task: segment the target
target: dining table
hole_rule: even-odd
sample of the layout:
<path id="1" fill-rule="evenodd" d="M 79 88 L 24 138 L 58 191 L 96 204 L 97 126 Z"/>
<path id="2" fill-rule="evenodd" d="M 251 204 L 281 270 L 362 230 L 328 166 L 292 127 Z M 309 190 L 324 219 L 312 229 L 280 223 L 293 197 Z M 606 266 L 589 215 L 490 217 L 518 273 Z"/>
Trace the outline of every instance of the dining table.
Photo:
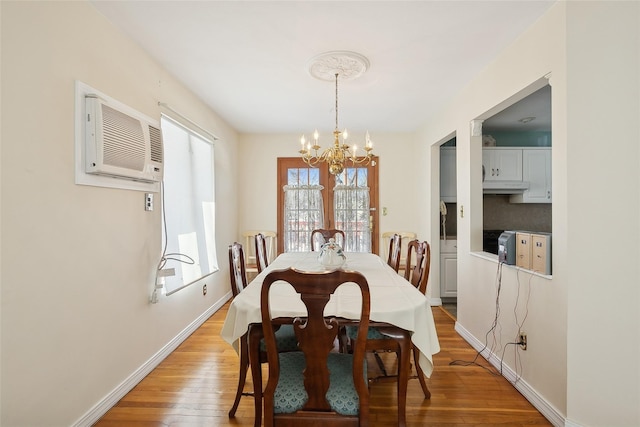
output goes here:
<path id="1" fill-rule="evenodd" d="M 417 349 L 418 359 L 414 363 L 419 363 L 425 376 L 430 377 L 433 371 L 433 357 L 440 349 L 433 316 L 428 298 L 386 263 L 380 256 L 370 253 L 348 252 L 342 270 L 361 272 L 367 280 L 370 292 L 370 320 L 372 325 L 395 328 L 409 338 L 400 352 L 405 363 L 399 363 L 398 386 L 398 426 L 405 426 L 405 413 L 406 395 L 410 366 L 408 362 L 412 344 Z M 259 340 L 261 319 L 260 295 L 263 279 L 270 271 L 291 268 L 302 271 L 319 272 L 328 270 L 319 262 L 319 252 L 289 252 L 281 254 L 250 282 L 247 287 L 232 300 L 220 336 L 239 352 L 241 339 L 249 340 L 249 359 L 252 367 L 259 366 L 257 362 L 259 347 L 255 342 L 251 346 L 251 340 Z M 306 316 L 306 309 L 300 298 L 289 285 L 284 283 L 274 283 L 271 290 L 270 305 L 272 319 Z M 359 319 L 361 302 L 359 290 L 355 284 L 347 284 L 338 288 L 326 306 L 325 315 L 346 319 Z M 259 426 L 262 379 L 261 369 L 251 368 L 254 385 L 256 422 Z"/>

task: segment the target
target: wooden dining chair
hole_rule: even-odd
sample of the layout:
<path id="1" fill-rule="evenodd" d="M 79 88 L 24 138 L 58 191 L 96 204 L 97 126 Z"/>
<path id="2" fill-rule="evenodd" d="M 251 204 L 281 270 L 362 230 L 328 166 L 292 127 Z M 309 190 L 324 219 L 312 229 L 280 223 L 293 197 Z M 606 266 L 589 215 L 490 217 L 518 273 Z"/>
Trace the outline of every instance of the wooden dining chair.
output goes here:
<path id="1" fill-rule="evenodd" d="M 298 271 L 290 268 L 270 272 L 264 279 L 261 291 L 261 304 L 262 324 L 268 360 L 268 378 L 264 393 L 264 426 L 269 427 L 276 425 L 296 426 L 301 425 L 326 426 L 367 426 L 369 421 L 369 394 L 365 358 L 366 332 L 369 326 L 370 298 L 368 282 L 360 272 L 337 270 L 322 273 Z M 298 336 L 300 351 L 283 353 L 278 351 L 270 309 L 269 293 L 272 284 L 279 281 L 288 282 L 300 296 L 306 308 L 306 316 L 293 319 L 293 326 Z M 340 324 L 336 318 L 324 318 L 324 310 L 329 300 L 338 287 L 345 283 L 355 283 L 359 288 L 362 303 L 358 324 L 358 337 L 353 344 L 353 354 L 332 352 Z"/>
<path id="2" fill-rule="evenodd" d="M 235 241 L 232 245 L 229 245 L 229 255 L 230 277 L 231 288 L 233 297 L 237 296 L 247 285 L 246 268 L 243 245 Z"/>
<path id="3" fill-rule="evenodd" d="M 404 271 L 406 263 L 406 259 L 407 245 L 408 242 L 417 238 L 417 234 L 415 232 L 407 231 L 387 231 L 382 233 L 382 240 L 385 244 L 384 249 L 387 250 L 389 245 L 389 240 L 396 234 L 400 235 L 401 239 L 400 260 L 399 266 L 398 273 L 404 276 Z M 388 258 L 389 253 L 387 252 L 384 256 Z"/>
<path id="4" fill-rule="evenodd" d="M 254 393 L 245 393 L 244 388 L 248 369 L 250 364 L 249 353 L 249 346 L 246 333 L 240 340 L 239 352 L 240 360 L 238 383 L 236 394 L 233 405 L 228 414 L 230 418 L 234 418 L 238 407 L 241 397 L 253 395 L 256 415 L 262 414 L 258 407 L 261 405 L 260 394 L 255 391 L 256 386 L 254 383 Z M 242 244 L 234 242 L 229 248 L 230 282 L 233 296 L 236 297 L 247 285 L 244 251 Z M 276 333 L 279 351 L 290 351 L 297 350 L 297 339 L 291 325 L 283 325 Z M 261 369 L 260 364 L 266 362 L 266 349 L 264 341 L 260 341 L 260 353 L 259 360 L 252 362 L 251 369 Z M 256 416 L 256 426 L 259 427 L 261 422 L 259 416 Z"/>
<path id="5" fill-rule="evenodd" d="M 265 237 L 263 233 L 257 233 L 254 237 L 255 256 L 256 262 L 257 272 L 259 273 L 263 271 L 267 267 L 269 263 L 266 241 Z"/>
<path id="6" fill-rule="evenodd" d="M 418 378 L 425 398 L 429 399 L 431 394 L 427 386 L 424 373 L 418 363 L 419 357 L 418 350 L 411 343 L 407 347 L 403 347 L 404 340 L 410 339 L 407 332 L 395 327 L 370 327 L 367 333 L 367 351 L 372 352 L 381 371 L 382 375 L 371 381 L 396 378 L 398 375 L 390 375 L 387 370 L 378 352 L 395 352 L 398 356 L 398 360 L 407 360 L 407 355 L 403 355 L 401 351 L 402 348 L 410 348 L 413 355 L 416 372 L 416 376 L 411 378 Z M 427 285 L 430 267 L 430 246 L 427 241 L 421 242 L 415 239 L 408 243 L 404 278 L 423 293 L 426 294 Z M 356 331 L 351 327 L 346 328 L 348 340 L 356 339 Z M 399 405 L 404 405 L 405 403 L 399 401 Z"/>
<path id="7" fill-rule="evenodd" d="M 422 294 L 426 295 L 428 280 L 430 272 L 431 253 L 430 248 L 430 244 L 426 241 L 421 242 L 416 239 L 408 243 L 405 272 L 405 279 L 417 288 Z M 431 394 L 427 386 L 424 373 L 419 364 L 419 356 L 417 348 L 412 344 L 411 346 L 418 379 L 426 399 L 430 398 Z"/>
<path id="8" fill-rule="evenodd" d="M 324 243 L 328 242 L 330 238 L 336 239 L 336 243 L 340 245 L 344 250 L 346 239 L 344 231 L 336 229 L 316 229 L 311 232 L 310 240 L 311 246 L 311 250 L 314 251 L 318 250 Z"/>
<path id="9" fill-rule="evenodd" d="M 389 242 L 389 246 L 387 264 L 393 268 L 397 273 L 399 269 L 401 256 L 401 242 L 402 240 L 399 234 L 395 233 L 390 237 Z"/>
<path id="10" fill-rule="evenodd" d="M 263 234 L 265 242 L 268 262 L 270 262 L 276 257 L 277 239 L 277 233 L 273 231 L 263 230 L 246 230 L 242 232 L 243 244 L 245 252 L 245 259 L 246 273 L 250 282 L 259 273 L 258 269 L 256 256 L 255 237 L 258 234 Z"/>
<path id="11" fill-rule="evenodd" d="M 427 284 L 430 271 L 430 261 L 431 255 L 429 242 L 425 241 L 421 242 L 415 239 L 408 243 L 405 269 L 404 278 L 426 295 Z"/>

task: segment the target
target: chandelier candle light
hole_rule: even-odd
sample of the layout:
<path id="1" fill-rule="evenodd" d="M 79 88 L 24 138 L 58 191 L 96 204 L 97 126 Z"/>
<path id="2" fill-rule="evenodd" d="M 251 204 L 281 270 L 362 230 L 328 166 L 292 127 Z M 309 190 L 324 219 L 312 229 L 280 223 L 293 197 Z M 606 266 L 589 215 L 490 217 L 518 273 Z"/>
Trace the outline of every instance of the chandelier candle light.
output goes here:
<path id="1" fill-rule="evenodd" d="M 346 143 L 348 136 L 347 130 L 342 131 L 338 130 L 338 83 L 339 77 L 352 79 L 360 76 L 367 68 L 369 64 L 366 58 L 361 55 L 351 52 L 328 52 L 313 59 L 310 68 L 310 73 L 316 77 L 327 81 L 327 75 L 330 71 L 335 78 L 335 110 L 336 114 L 334 136 L 334 142 L 332 146 L 319 153 L 322 148 L 319 144 L 319 132 L 315 130 L 313 136 L 313 142 L 307 141 L 304 135 L 300 138 L 301 148 L 299 152 L 304 162 L 312 167 L 321 162 L 326 162 L 329 166 L 330 174 L 339 175 L 344 171 L 347 158 L 354 164 L 361 164 L 366 165 L 372 162 L 372 153 L 373 147 L 367 130 L 364 145 L 364 156 L 358 158 L 357 153 L 358 148 L 355 144 L 350 148 Z M 342 142 L 339 141 L 342 134 Z"/>

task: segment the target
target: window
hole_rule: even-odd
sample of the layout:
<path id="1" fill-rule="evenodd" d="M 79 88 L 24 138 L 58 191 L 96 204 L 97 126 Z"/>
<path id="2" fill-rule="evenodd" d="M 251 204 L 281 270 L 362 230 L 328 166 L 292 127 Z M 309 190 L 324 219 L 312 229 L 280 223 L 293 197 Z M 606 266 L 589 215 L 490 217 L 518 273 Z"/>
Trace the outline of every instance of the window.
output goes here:
<path id="1" fill-rule="evenodd" d="M 215 209 L 214 186 L 214 147 L 210 141 L 163 115 L 161 122 L 164 150 L 164 180 L 162 188 L 163 228 L 163 257 L 159 266 L 164 269 L 175 269 L 175 275 L 164 276 L 166 294 L 169 295 L 218 270 L 218 266 L 215 245 Z"/>

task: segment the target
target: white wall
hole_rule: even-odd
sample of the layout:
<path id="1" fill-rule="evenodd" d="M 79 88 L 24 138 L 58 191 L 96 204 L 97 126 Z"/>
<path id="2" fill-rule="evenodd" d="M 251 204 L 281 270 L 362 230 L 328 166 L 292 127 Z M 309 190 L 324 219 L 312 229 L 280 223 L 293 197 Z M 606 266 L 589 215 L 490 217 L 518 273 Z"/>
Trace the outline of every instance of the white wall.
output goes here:
<path id="1" fill-rule="evenodd" d="M 506 366 L 518 372 L 535 393 L 568 425 L 597 426 L 640 426 L 639 322 L 638 259 L 640 171 L 639 139 L 639 4 L 635 2 L 560 2 L 499 57 L 434 118 L 428 120 L 420 134 L 425 162 L 432 164 L 437 153 L 433 146 L 445 135 L 457 131 L 458 207 L 464 206 L 465 217 L 458 216 L 458 329 L 468 331 L 476 341 L 483 342 L 495 316 L 497 262 L 472 254 L 481 249 L 482 201 L 480 178 L 481 138 L 470 136 L 470 120 L 485 118 L 513 95 L 540 84 L 540 79 L 549 74 L 552 88 L 553 142 L 553 279 L 542 278 L 508 267 L 503 268 L 498 332 L 499 348 L 514 339 L 517 329 L 514 309 L 518 303 L 518 320 L 528 315 L 523 329 L 528 333 L 529 349 L 520 353 L 521 368 L 511 351 L 505 353 Z M 437 197 L 432 196 L 420 207 L 431 212 L 430 220 L 421 226 L 434 238 L 437 234 Z M 611 199 L 624 206 L 620 209 L 611 209 Z M 437 180 L 435 167 L 430 179 Z M 529 285 L 531 292 L 524 311 Z"/>
<path id="2" fill-rule="evenodd" d="M 85 2 L 2 2 L 2 201 L 1 378 L 2 400 L 0 424 L 8 426 L 58 426 L 74 424 L 193 322 L 222 300 L 228 290 L 227 246 L 237 230 L 235 170 L 237 159 L 237 136 L 233 130 Z M 76 78 L 157 120 L 161 116 L 157 102 L 165 102 L 222 138 L 216 145 L 216 178 L 217 206 L 218 253 L 221 271 L 206 279 L 209 292 L 203 297 L 201 283 L 181 291 L 155 305 L 148 304 L 161 246 L 160 202 L 154 212 L 144 212 L 142 192 L 74 185 L 74 83 Z"/>

